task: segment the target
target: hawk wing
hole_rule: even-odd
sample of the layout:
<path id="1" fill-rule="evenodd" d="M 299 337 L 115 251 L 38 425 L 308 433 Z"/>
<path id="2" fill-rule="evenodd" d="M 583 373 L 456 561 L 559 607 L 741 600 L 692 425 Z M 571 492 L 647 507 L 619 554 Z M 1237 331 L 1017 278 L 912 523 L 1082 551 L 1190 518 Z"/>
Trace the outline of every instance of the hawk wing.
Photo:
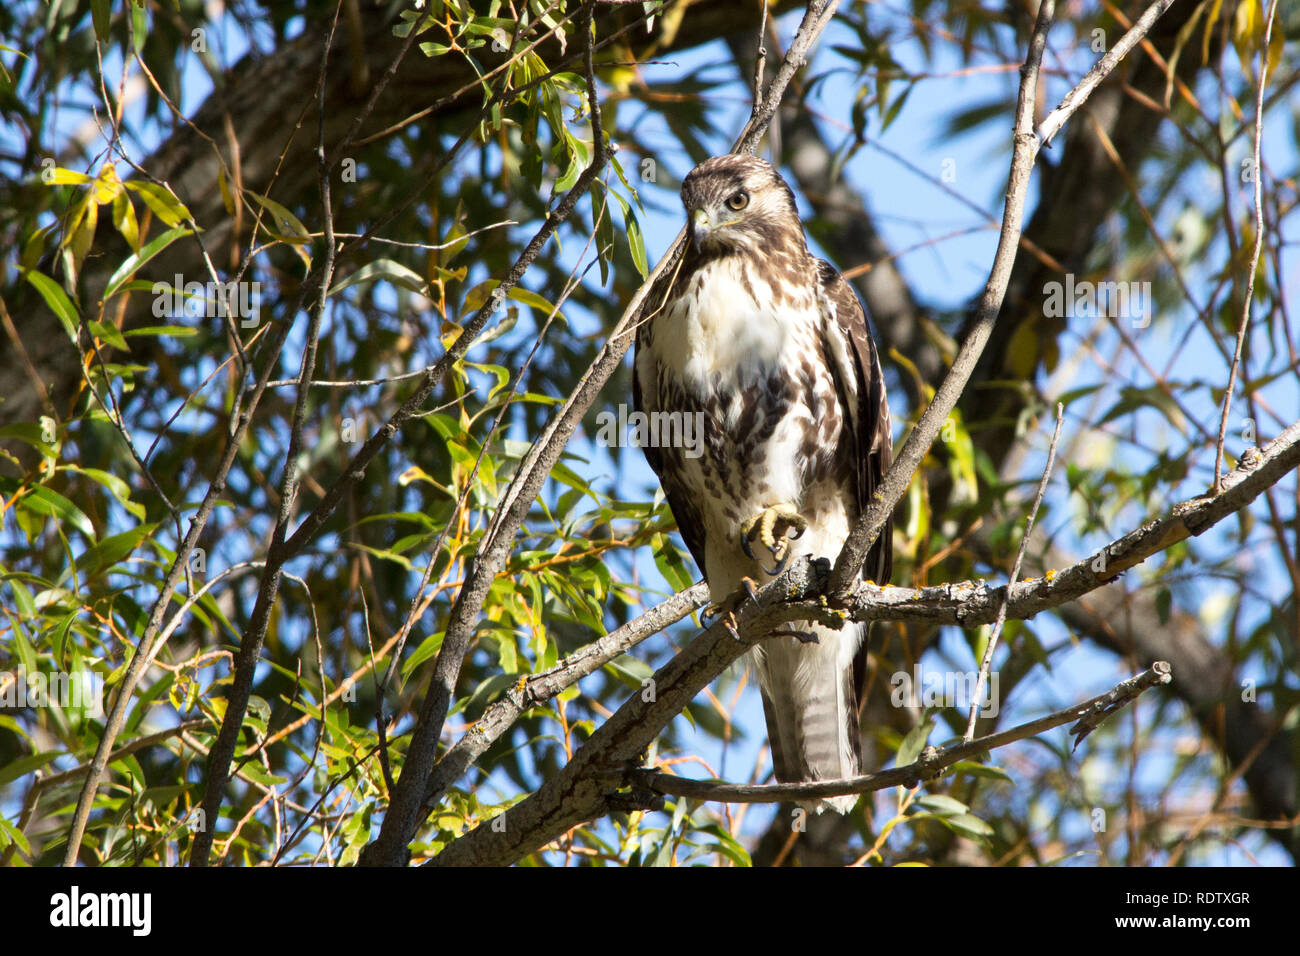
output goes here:
<path id="1" fill-rule="evenodd" d="M 851 460 L 855 465 L 853 479 L 859 518 L 865 512 L 892 461 L 892 441 L 891 422 L 880 363 L 875 344 L 868 327 L 864 308 L 851 286 L 827 261 L 818 260 L 818 270 L 828 314 L 824 316 L 823 332 L 825 349 L 847 423 L 842 440 L 848 442 Z M 884 586 L 892 578 L 892 514 L 865 559 L 862 577 Z M 855 717 L 866 694 L 868 640 L 864 639 L 854 659 L 853 678 L 855 698 L 852 704 Z"/>
<path id="2" fill-rule="evenodd" d="M 682 537 L 694 559 L 701 576 L 705 574 L 705 526 L 693 499 L 679 481 L 677 470 L 666 466 L 663 450 L 652 443 L 641 449 L 652 469 L 658 477 Z M 635 411 L 647 412 L 661 410 L 664 406 L 658 395 L 658 375 L 654 368 L 643 368 L 643 358 L 646 354 L 643 337 L 650 323 L 644 323 L 638 331 L 636 351 L 633 364 L 633 406 Z"/>

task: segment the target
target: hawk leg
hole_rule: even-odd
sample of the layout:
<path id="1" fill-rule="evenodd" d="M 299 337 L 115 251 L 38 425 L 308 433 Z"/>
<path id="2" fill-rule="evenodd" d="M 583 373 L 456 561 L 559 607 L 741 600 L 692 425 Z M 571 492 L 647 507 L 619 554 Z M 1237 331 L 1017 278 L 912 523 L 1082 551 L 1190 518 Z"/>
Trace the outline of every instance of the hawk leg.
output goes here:
<path id="1" fill-rule="evenodd" d="M 789 541 L 800 538 L 809 524 L 789 503 L 781 503 L 766 509 L 750 518 L 741 527 L 741 546 L 747 556 L 762 565 L 752 549 L 752 540 L 757 539 L 772 555 L 776 563 L 772 569 L 762 568 L 769 575 L 775 576 L 783 570 L 790 553 Z"/>

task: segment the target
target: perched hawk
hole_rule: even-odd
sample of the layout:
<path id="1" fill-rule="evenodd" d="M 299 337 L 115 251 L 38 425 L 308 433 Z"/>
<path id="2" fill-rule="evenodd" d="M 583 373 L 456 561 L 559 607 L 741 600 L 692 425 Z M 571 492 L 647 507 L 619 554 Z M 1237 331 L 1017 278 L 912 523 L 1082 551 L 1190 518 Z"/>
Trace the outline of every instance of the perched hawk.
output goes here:
<path id="1" fill-rule="evenodd" d="M 744 578 L 765 584 L 796 554 L 835 558 L 892 460 L 890 417 L 877 353 L 859 299 L 834 267 L 809 253 L 792 191 L 771 164 L 751 156 L 728 155 L 709 159 L 686 176 L 681 193 L 689 224 L 689 245 L 678 269 L 665 275 L 648 299 L 649 317 L 639 328 L 634 366 L 634 403 L 640 412 L 703 416 L 703 454 L 678 447 L 645 447 L 685 540 L 718 604 L 744 586 Z M 784 636 L 766 639 L 751 652 L 758 674 L 776 778 L 783 783 L 847 777 L 860 773 L 859 705 L 866 679 L 866 625 L 850 624 L 839 630 L 798 622 L 791 629 L 816 635 L 816 642 Z M 887 525 L 866 561 L 864 577 L 884 584 L 892 570 L 891 528 Z M 808 805 L 848 813 L 857 798 L 850 795 Z"/>

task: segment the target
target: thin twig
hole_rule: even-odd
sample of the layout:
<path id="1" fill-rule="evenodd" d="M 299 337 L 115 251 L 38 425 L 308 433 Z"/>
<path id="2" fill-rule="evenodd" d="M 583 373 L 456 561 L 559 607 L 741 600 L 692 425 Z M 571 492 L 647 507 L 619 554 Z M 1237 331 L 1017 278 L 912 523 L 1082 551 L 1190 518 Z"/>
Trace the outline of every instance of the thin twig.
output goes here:
<path id="1" fill-rule="evenodd" d="M 1073 721 L 1072 733 L 1078 742 L 1115 711 L 1135 700 L 1147 689 L 1170 683 L 1173 669 L 1166 661 L 1156 661 L 1145 671 L 1120 683 L 1104 694 L 1010 729 L 945 748 L 928 747 L 916 761 L 905 766 L 850 778 L 803 783 L 759 785 L 739 785 L 696 780 L 648 769 L 612 772 L 609 776 L 623 779 L 627 785 L 660 794 L 734 803 L 771 803 L 869 793 L 894 786 L 914 787 L 920 782 L 939 776 L 943 770 L 961 761 L 979 757 L 983 753 L 1038 735 Z"/>
<path id="2" fill-rule="evenodd" d="M 1055 0 L 1044 0 L 1040 4 L 1020 82 L 1013 150 L 1000 237 L 991 271 L 977 309 L 975 321 L 944 380 L 885 475 L 870 504 L 849 535 L 835 565 L 830 582 L 830 594 L 837 596 L 848 593 L 859 576 L 867 555 L 961 395 L 990 336 L 1009 284 L 1023 219 L 1024 202 L 1037 149 L 1032 125 L 1038 75 L 1046 39 L 1054 14 Z"/>
<path id="3" fill-rule="evenodd" d="M 797 71 L 804 66 L 812 49 L 838 8 L 840 0 L 815 0 L 809 3 L 793 41 L 771 83 L 764 92 L 762 105 L 756 104 L 732 152 L 754 154 L 758 144 L 767 130 L 783 98 L 785 90 Z"/>
<path id="4" fill-rule="evenodd" d="M 1261 147 L 1265 91 L 1268 71 L 1269 46 L 1278 0 L 1272 0 L 1268 12 L 1262 41 L 1259 85 L 1257 90 L 1253 153 L 1253 174 L 1255 217 L 1255 236 L 1245 293 L 1228 383 L 1225 391 L 1216 448 L 1213 490 L 1217 495 L 1221 488 L 1221 477 L 1228 420 L 1245 338 L 1249 325 L 1255 280 L 1263 244 L 1264 228 L 1262 191 Z"/>
<path id="5" fill-rule="evenodd" d="M 1063 404 L 1058 403 L 1056 424 L 1049 446 L 1048 458 L 1027 520 L 1025 529 L 1008 582 L 1007 593 L 1008 597 L 1018 578 L 1037 515 L 1048 485 L 1055 460 L 1057 447 L 1063 423 Z M 968 724 L 964 739 L 970 742 L 974 737 L 982 692 L 990 674 L 993 656 L 1006 620 L 1007 600 L 1003 599 L 983 656 L 971 702 Z"/>
<path id="6" fill-rule="evenodd" d="M 1072 115 L 1088 98 L 1095 88 L 1112 72 L 1115 67 L 1146 35 L 1159 17 L 1171 7 L 1175 0 L 1156 0 L 1139 19 L 1110 49 L 1063 99 L 1059 105 L 1038 126 L 1036 132 L 1040 148 L 1050 146 L 1051 141 Z"/>
<path id="7" fill-rule="evenodd" d="M 757 45 L 753 84 L 753 105 L 751 113 L 751 118 L 757 117 L 763 102 L 763 86 L 766 56 L 768 52 L 764 42 L 764 38 L 767 24 L 768 7 L 767 0 L 760 0 L 762 11 L 757 36 Z"/>
<path id="8" fill-rule="evenodd" d="M 337 242 L 333 232 L 330 168 L 325 150 L 325 91 L 329 57 L 342 6 L 338 4 L 324 45 L 317 85 L 318 127 L 317 161 L 325 247 L 319 294 L 310 313 L 290 431 L 279 492 L 279 508 L 253 611 L 240 644 L 221 728 L 210 750 L 202 809 L 211 825 L 195 834 L 189 860 L 191 866 L 207 866 L 226 785 L 252 693 L 254 677 L 272 613 L 279 591 L 284 561 L 282 547 L 293 512 L 299 486 L 299 460 L 307 414 L 310 381 L 314 374 L 322 320 L 332 280 Z"/>

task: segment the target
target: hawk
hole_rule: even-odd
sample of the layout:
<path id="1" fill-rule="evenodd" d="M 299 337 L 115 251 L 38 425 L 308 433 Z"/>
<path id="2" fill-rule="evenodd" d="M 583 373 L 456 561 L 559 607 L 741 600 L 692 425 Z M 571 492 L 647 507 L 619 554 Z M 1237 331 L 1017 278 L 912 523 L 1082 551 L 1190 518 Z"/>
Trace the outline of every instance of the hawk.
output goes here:
<path id="1" fill-rule="evenodd" d="M 703 448 L 693 453 L 679 447 L 644 448 L 716 607 L 748 583 L 770 581 L 794 555 L 835 558 L 892 460 L 890 417 L 879 361 L 862 306 L 849 284 L 830 264 L 810 254 L 791 189 L 769 162 L 742 154 L 708 159 L 686 175 L 680 194 L 688 217 L 689 243 L 678 268 L 665 274 L 647 300 L 653 312 L 638 330 L 634 367 L 634 405 L 649 416 L 673 413 L 703 424 Z M 849 622 L 841 631 L 806 621 L 789 626 L 803 637 L 769 636 L 750 652 L 759 682 L 776 779 L 783 783 L 852 777 L 861 770 L 859 708 L 866 682 L 867 625 Z M 887 524 L 866 560 L 864 577 L 887 584 L 892 572 L 892 528 Z M 847 814 L 857 797 L 845 796 L 805 804 L 818 812 L 828 807 Z"/>

